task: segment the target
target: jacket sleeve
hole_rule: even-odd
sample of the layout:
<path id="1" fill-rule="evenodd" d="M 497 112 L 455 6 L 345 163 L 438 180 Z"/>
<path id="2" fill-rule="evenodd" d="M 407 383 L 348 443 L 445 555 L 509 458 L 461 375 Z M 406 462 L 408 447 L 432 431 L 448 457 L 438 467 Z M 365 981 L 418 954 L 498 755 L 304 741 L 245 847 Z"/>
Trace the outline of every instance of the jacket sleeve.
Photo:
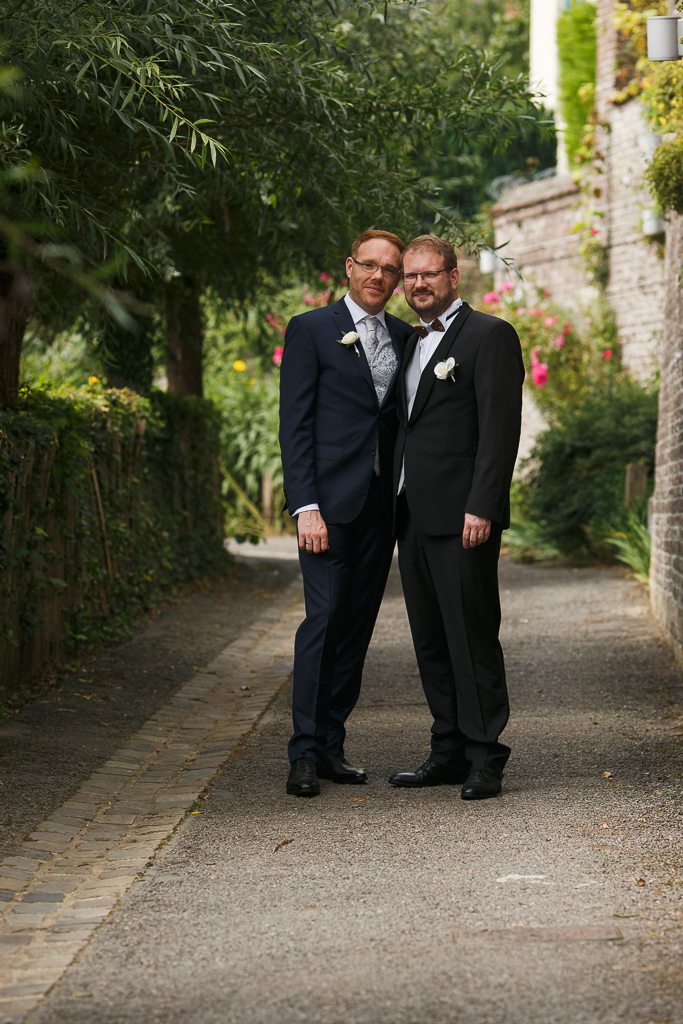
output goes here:
<path id="1" fill-rule="evenodd" d="M 284 489 L 289 509 L 293 511 L 303 506 L 318 504 L 314 451 L 314 428 L 319 369 L 318 359 L 314 343 L 302 317 L 298 316 L 291 319 L 286 330 L 280 373 L 280 425 L 279 436 L 282 456 Z"/>
<path id="2" fill-rule="evenodd" d="M 525 373 L 519 339 L 514 328 L 503 320 L 499 320 L 489 330 L 482 341 L 475 364 L 474 380 L 477 409 L 479 437 L 472 484 L 465 507 L 467 513 L 498 522 L 503 521 L 509 499 L 509 490 L 518 450 L 521 429 L 522 389 Z"/>

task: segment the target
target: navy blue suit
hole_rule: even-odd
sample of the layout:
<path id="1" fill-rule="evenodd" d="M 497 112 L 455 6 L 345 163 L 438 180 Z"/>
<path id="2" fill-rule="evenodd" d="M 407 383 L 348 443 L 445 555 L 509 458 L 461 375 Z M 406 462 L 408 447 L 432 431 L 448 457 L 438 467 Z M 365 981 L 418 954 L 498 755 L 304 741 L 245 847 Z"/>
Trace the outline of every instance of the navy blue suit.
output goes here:
<path id="1" fill-rule="evenodd" d="M 299 549 L 307 614 L 297 633 L 295 647 L 293 711 L 294 732 L 289 747 L 289 760 L 343 754 L 344 724 L 358 699 L 364 662 L 389 571 L 394 544 L 392 529 L 393 491 L 392 457 L 397 433 L 396 386 L 404 345 L 414 328 L 387 313 L 386 322 L 399 365 L 380 408 L 362 344 L 356 349 L 339 344 L 342 337 L 356 328 L 344 299 L 331 306 L 313 310 L 292 319 L 287 327 L 281 370 L 280 407 L 280 435 L 286 500 L 291 511 L 317 502 L 328 530 L 329 551 L 318 555 Z M 380 477 L 374 475 L 375 450 L 379 449 Z"/>

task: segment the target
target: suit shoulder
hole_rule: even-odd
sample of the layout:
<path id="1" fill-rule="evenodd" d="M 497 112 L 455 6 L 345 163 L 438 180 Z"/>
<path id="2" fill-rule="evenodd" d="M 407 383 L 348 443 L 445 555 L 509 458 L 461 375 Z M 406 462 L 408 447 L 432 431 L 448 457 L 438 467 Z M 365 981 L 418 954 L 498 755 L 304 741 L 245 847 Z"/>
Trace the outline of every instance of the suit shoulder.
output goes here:
<path id="1" fill-rule="evenodd" d="M 304 326 L 310 330 L 321 327 L 324 324 L 332 322 L 332 306 L 325 306 L 319 308 L 308 310 L 292 317 L 289 322 L 290 325 Z"/>
<path id="2" fill-rule="evenodd" d="M 514 327 L 507 321 L 500 317 L 478 311 L 473 310 L 469 318 L 470 329 L 475 331 L 480 340 L 499 338 L 503 340 L 519 343 L 519 337 Z"/>

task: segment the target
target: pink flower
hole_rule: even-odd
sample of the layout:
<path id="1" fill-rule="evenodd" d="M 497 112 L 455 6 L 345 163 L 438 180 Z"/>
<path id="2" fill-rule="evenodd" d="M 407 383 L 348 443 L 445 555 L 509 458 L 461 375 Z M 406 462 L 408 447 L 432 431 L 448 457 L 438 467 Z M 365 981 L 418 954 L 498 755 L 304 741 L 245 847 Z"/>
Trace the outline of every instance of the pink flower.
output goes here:
<path id="1" fill-rule="evenodd" d="M 603 359 L 607 361 L 611 359 L 613 354 L 612 350 L 610 349 L 606 349 L 603 354 Z"/>
<path id="2" fill-rule="evenodd" d="M 539 363 L 532 367 L 532 377 L 533 381 L 539 388 L 543 388 L 546 384 L 548 380 L 548 366 L 544 363 Z"/>
<path id="3" fill-rule="evenodd" d="M 526 309 L 523 307 L 519 307 L 516 312 L 518 316 L 522 316 L 526 313 Z"/>
<path id="4" fill-rule="evenodd" d="M 553 343 L 555 348 L 559 349 L 563 347 L 565 343 L 564 336 L 561 334 L 554 339 Z"/>
<path id="5" fill-rule="evenodd" d="M 559 322 L 559 317 L 547 316 L 543 322 L 543 326 L 548 327 L 554 326 L 555 324 Z"/>
<path id="6" fill-rule="evenodd" d="M 266 313 L 266 319 L 268 323 L 272 326 L 275 326 L 275 318 L 272 314 L 268 313 L 267 315 Z"/>
<path id="7" fill-rule="evenodd" d="M 500 292 L 503 293 L 513 290 L 514 286 L 512 282 L 503 282 L 500 287 Z"/>
<path id="8" fill-rule="evenodd" d="M 571 323 L 570 321 L 566 321 L 563 330 L 563 334 L 568 335 L 571 331 Z"/>
<path id="9" fill-rule="evenodd" d="M 592 228 L 590 233 L 591 233 L 592 236 L 599 234 L 599 230 L 595 228 Z"/>
<path id="10" fill-rule="evenodd" d="M 539 366 L 539 361 L 538 357 L 539 347 L 535 347 L 531 352 L 531 360 L 532 366 Z"/>
<path id="11" fill-rule="evenodd" d="M 272 359 L 273 363 L 278 366 L 281 364 L 283 353 L 283 346 L 279 346 L 274 349 Z"/>
<path id="12" fill-rule="evenodd" d="M 320 280 L 323 282 L 328 282 L 332 280 L 332 275 L 326 272 L 321 272 L 320 275 Z"/>
<path id="13" fill-rule="evenodd" d="M 496 291 L 492 291 L 485 294 L 482 301 L 486 304 L 491 304 L 495 303 L 500 302 L 500 296 Z"/>
<path id="14" fill-rule="evenodd" d="M 542 294 L 546 298 L 550 296 L 551 292 L 547 289 L 543 289 Z"/>
<path id="15" fill-rule="evenodd" d="M 399 286 L 394 289 L 393 293 L 394 295 L 398 295 L 403 294 L 403 288 Z"/>
<path id="16" fill-rule="evenodd" d="M 303 299 L 304 303 L 311 306 L 316 306 L 316 299 L 312 295 L 308 294 L 304 294 Z"/>
<path id="17" fill-rule="evenodd" d="M 540 309 L 534 308 L 536 309 L 529 309 L 527 313 L 531 316 L 538 316 L 542 315 L 542 311 Z"/>

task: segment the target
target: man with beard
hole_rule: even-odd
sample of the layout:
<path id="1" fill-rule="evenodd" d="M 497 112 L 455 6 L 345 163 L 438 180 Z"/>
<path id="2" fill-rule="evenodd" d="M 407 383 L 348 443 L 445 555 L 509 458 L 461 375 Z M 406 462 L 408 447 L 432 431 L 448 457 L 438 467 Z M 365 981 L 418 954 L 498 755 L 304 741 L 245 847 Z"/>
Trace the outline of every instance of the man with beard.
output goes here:
<path id="1" fill-rule="evenodd" d="M 518 335 L 506 321 L 473 310 L 456 295 L 459 276 L 456 254 L 451 245 L 439 237 L 426 235 L 411 241 L 402 257 L 406 301 L 421 316 L 418 331 L 408 342 L 398 384 L 399 429 L 393 466 L 397 483 L 396 514 L 400 568 L 407 609 L 423 687 L 433 719 L 430 757 L 417 770 L 394 774 L 389 780 L 392 785 L 412 787 L 462 783 L 462 799 L 480 799 L 497 795 L 510 749 L 498 740 L 510 716 L 503 656 L 498 636 L 501 616 L 497 572 L 502 530 L 509 526 L 509 492 L 520 436 L 524 368 Z"/>
<path id="2" fill-rule="evenodd" d="M 296 634 L 293 679 L 293 733 L 289 745 L 290 770 L 286 792 L 300 797 L 319 794 L 319 776 L 342 784 L 366 782 L 366 772 L 349 764 L 344 755 L 345 724 L 358 699 L 364 662 L 387 579 L 394 547 L 392 458 L 397 429 L 395 385 L 406 339 L 414 332 L 409 325 L 385 312 L 385 306 L 399 281 L 403 243 L 394 233 L 371 229 L 356 237 L 346 262 L 349 292 L 340 302 L 293 317 L 287 328 L 281 371 L 280 434 L 286 499 L 296 519 L 307 616 Z"/>

